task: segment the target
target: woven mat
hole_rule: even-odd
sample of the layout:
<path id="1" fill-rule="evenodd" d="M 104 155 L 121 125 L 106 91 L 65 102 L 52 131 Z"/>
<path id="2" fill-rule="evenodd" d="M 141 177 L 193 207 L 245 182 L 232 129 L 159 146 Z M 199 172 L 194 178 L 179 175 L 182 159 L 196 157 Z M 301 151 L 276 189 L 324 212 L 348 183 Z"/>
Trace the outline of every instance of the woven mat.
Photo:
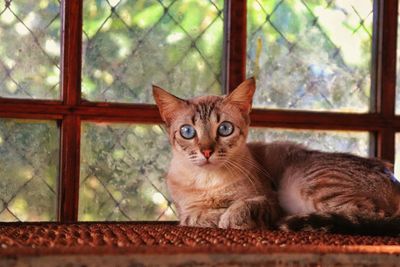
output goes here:
<path id="1" fill-rule="evenodd" d="M 168 223 L 79 223 L 69 224 L 47 223 L 0 223 L 0 255 L 29 254 L 74 254 L 89 253 L 93 254 L 102 253 L 172 253 L 198 252 L 217 253 L 237 253 L 296 252 L 331 253 L 377 253 L 400 254 L 400 237 L 385 237 L 351 236 L 304 232 L 292 233 L 277 231 L 252 231 L 183 227 Z"/>

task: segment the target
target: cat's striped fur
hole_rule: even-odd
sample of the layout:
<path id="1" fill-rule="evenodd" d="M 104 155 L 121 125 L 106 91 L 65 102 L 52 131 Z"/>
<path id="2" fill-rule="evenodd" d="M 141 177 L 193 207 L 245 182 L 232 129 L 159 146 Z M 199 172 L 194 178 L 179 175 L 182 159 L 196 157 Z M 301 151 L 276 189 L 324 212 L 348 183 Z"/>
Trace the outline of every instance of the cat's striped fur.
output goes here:
<path id="1" fill-rule="evenodd" d="M 173 152 L 173 156 L 167 178 L 167 184 L 172 198 L 179 212 L 181 225 L 245 229 L 271 227 L 278 225 L 284 230 L 319 229 L 334 232 L 368 233 L 369 229 L 377 233 L 400 233 L 399 217 L 400 213 L 400 185 L 395 181 L 389 165 L 377 159 L 369 159 L 342 153 L 329 153 L 312 150 L 293 143 L 246 143 L 249 125 L 249 114 L 255 87 L 254 79 L 248 79 L 228 96 L 205 96 L 187 100 L 180 99 L 155 86 L 153 92 L 162 117 L 166 123 Z M 184 126 L 194 131 L 195 136 L 184 137 L 181 132 Z M 221 134 L 219 130 L 225 131 L 226 122 L 234 128 L 229 135 Z"/>

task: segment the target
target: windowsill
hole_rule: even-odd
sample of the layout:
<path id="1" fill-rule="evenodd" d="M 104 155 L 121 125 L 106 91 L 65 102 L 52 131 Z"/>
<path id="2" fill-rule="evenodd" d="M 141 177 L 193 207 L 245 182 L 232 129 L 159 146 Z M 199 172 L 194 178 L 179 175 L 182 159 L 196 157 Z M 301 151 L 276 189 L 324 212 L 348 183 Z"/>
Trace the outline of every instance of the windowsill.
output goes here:
<path id="1" fill-rule="evenodd" d="M 276 231 L 249 231 L 180 227 L 172 223 L 167 223 L 109 222 L 111 223 L 74 223 L 70 224 L 48 223 L 0 223 L 0 266 L 14 266 L 15 263 L 28 261 L 34 265 L 48 266 L 60 264 L 77 263 L 87 266 L 129 265 L 131 263 L 150 265 L 186 264 L 190 263 L 203 264 L 230 263 L 241 264 L 272 265 L 279 264 L 283 265 L 296 263 L 300 265 L 320 264 L 324 265 L 343 264 L 382 264 L 386 266 L 397 264 L 400 253 L 400 237 L 380 237 L 352 236 L 305 232 L 297 233 L 288 233 Z"/>

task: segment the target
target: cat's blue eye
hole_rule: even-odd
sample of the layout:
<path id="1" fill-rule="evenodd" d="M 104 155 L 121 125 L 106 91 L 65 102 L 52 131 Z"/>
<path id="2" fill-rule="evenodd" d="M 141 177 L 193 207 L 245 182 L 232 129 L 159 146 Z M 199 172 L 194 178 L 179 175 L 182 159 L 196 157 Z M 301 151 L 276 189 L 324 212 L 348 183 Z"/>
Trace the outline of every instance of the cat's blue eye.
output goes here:
<path id="1" fill-rule="evenodd" d="M 218 128 L 218 133 L 219 135 L 224 137 L 228 136 L 232 134 L 234 130 L 234 128 L 233 124 L 227 121 L 225 121 L 221 123 Z"/>
<path id="2" fill-rule="evenodd" d="M 191 139 L 195 137 L 196 133 L 196 131 L 193 126 L 189 125 L 183 125 L 180 129 L 180 133 L 183 138 L 187 139 Z"/>

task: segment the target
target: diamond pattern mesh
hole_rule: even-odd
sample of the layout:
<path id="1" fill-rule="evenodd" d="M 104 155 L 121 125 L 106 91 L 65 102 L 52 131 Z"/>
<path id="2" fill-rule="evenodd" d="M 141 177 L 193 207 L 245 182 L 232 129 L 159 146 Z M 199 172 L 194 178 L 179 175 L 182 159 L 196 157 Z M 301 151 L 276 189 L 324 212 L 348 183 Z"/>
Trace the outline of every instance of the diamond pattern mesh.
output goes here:
<path id="1" fill-rule="evenodd" d="M 81 159 L 81 180 L 79 220 L 88 221 L 96 220 L 100 221 L 107 220 L 176 220 L 175 210 L 168 197 L 163 173 L 168 169 L 170 145 L 161 127 L 157 125 L 140 125 L 106 124 L 84 123 L 83 128 Z"/>
<path id="2" fill-rule="evenodd" d="M 43 0 L 39 1 L 17 0 L 0 0 L 0 41 L 0 83 L 0 97 L 47 99 L 60 99 L 59 79 L 60 67 L 59 68 L 60 50 L 60 2 L 57 0 Z"/>
<path id="3" fill-rule="evenodd" d="M 145 103 L 153 102 L 151 91 L 151 84 L 155 83 L 184 97 L 208 93 L 220 93 L 221 65 L 223 33 L 223 0 L 206 0 L 202 1 L 192 0 L 148 0 L 144 1 L 122 0 L 97 1 L 87 0 L 84 4 L 84 26 L 83 73 L 82 94 L 85 99 L 92 101 L 140 102 Z"/>
<path id="4" fill-rule="evenodd" d="M 369 111 L 370 95 L 370 72 L 373 8 L 373 0 L 318 0 L 314 1 L 294 0 L 248 0 L 248 40 L 247 71 L 249 76 L 256 75 L 258 82 L 258 89 L 255 99 L 255 105 L 270 108 L 307 109 L 352 112 L 365 112 Z"/>
<path id="5" fill-rule="evenodd" d="M 55 122 L 33 122 L 4 119 L 0 119 L 0 221 L 51 221 L 56 219 L 56 199 L 59 157 L 59 134 L 57 126 Z"/>
<path id="6" fill-rule="evenodd" d="M 256 141 L 268 142 L 277 141 L 289 141 L 298 143 L 314 149 L 330 152 L 345 152 L 355 154 L 362 156 L 369 156 L 369 138 L 370 136 L 368 132 L 321 131 L 311 130 L 299 130 L 277 129 L 251 128 L 249 135 L 249 141 Z"/>

